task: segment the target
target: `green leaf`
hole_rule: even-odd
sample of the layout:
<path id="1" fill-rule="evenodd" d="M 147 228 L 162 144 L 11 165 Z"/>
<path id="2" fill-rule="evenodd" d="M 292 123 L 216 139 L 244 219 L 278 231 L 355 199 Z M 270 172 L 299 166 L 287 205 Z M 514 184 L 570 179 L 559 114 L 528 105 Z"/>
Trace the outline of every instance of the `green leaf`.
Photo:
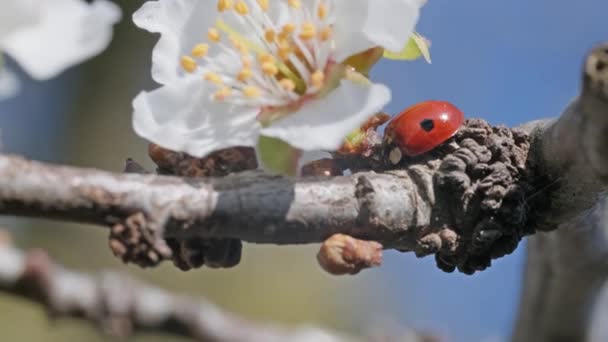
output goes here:
<path id="1" fill-rule="evenodd" d="M 297 174 L 298 162 L 301 155 L 301 151 L 291 146 L 287 143 L 279 139 L 265 136 L 260 136 L 258 143 L 258 156 L 262 163 L 265 169 L 282 174 L 294 176 Z"/>
<path id="2" fill-rule="evenodd" d="M 431 63 L 430 50 L 430 42 L 418 33 L 414 33 L 401 51 L 397 52 L 385 51 L 383 56 L 388 59 L 399 60 L 415 60 L 422 57 L 430 64 Z"/>

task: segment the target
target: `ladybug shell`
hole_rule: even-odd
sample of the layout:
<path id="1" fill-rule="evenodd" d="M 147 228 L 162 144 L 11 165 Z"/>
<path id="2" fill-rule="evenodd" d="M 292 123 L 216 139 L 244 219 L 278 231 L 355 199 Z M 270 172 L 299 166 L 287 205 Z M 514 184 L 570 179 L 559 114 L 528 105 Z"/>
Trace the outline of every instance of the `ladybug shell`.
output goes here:
<path id="1" fill-rule="evenodd" d="M 431 150 L 438 146 L 453 136 L 464 122 L 464 115 L 459 109 L 450 103 L 445 101 L 436 101 L 432 100 L 419 103 L 405 110 L 391 120 L 386 130 L 388 136 L 401 150 L 406 156 L 415 156 Z"/>

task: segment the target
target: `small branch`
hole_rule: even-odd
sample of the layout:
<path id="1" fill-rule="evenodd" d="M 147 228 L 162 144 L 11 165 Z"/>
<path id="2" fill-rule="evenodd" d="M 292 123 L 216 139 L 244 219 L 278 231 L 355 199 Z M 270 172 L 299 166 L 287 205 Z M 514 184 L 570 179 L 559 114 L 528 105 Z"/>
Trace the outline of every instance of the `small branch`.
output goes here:
<path id="1" fill-rule="evenodd" d="M 167 236 L 227 237 L 238 238 L 246 241 L 260 243 L 292 244 L 320 242 L 337 232 L 384 242 L 387 246 L 411 249 L 416 245 L 412 227 L 428 223 L 429 204 L 419 200 L 415 185 L 405 171 L 383 174 L 368 172 L 348 177 L 320 178 L 297 182 L 285 177 L 268 175 L 260 172 L 246 172 L 222 178 L 206 179 L 192 179 L 154 175 L 118 174 L 95 170 L 50 165 L 13 156 L 0 156 L 0 214 L 41 217 L 111 226 L 137 213 L 143 213 L 146 221 L 167 226 Z M 382 190 L 373 193 L 373 197 L 365 188 Z M 197 229 L 182 229 L 196 223 Z M 361 214 L 364 205 L 368 212 Z"/>
<path id="2" fill-rule="evenodd" d="M 331 342 L 362 341 L 352 336 L 347 336 L 313 327 L 303 327 L 295 329 L 284 329 L 274 325 L 253 323 L 231 314 L 204 300 L 173 294 L 161 289 L 144 284 L 124 274 L 109 272 L 90 275 L 68 270 L 54 263 L 44 251 L 34 250 L 24 253 L 10 246 L 4 236 L 0 244 L 0 292 L 17 295 L 41 305 L 55 318 L 73 318 L 80 319 L 96 324 L 104 333 L 114 336 L 125 337 L 144 332 L 171 334 L 203 341 L 224 342 L 286 342 L 293 341 L 303 342 L 324 341 Z M 405 341 L 412 342 L 435 341 L 431 336 L 411 332 L 406 337 L 382 339 L 385 341 Z"/>
<path id="3" fill-rule="evenodd" d="M 488 125 L 485 121 L 470 119 L 451 140 L 433 151 L 416 157 L 401 156 L 391 141 L 377 139 L 364 156 L 343 158 L 336 161 L 356 172 L 350 176 L 290 178 L 248 171 L 217 178 L 186 178 L 136 174 L 115 174 L 107 172 L 49 165 L 12 156 L 0 156 L 0 214 L 46 217 L 111 226 L 110 248 L 123 260 L 149 266 L 171 257 L 182 270 L 207 264 L 213 267 L 234 266 L 240 259 L 241 240 L 257 243 L 292 244 L 321 242 L 338 232 L 360 239 L 377 241 L 385 247 L 414 252 L 419 256 L 435 254 L 438 266 L 448 272 L 457 270 L 469 274 L 490 267 L 491 260 L 511 253 L 524 235 L 534 232 L 526 224 L 536 213 L 533 201 L 526 201 L 526 195 L 535 192 L 535 177 L 526 166 L 529 143 L 526 133 Z M 226 151 L 214 158 L 200 160 L 186 159 L 179 163 L 189 170 L 200 163 L 214 165 L 223 157 L 245 155 Z M 153 156 L 162 161 L 160 149 L 153 149 Z"/>

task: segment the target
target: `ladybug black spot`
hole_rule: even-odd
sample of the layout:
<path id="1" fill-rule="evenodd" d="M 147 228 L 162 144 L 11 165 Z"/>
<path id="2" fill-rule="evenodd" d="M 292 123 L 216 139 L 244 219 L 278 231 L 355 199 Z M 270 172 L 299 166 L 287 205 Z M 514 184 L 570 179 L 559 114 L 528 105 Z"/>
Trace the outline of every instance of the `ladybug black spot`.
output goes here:
<path id="1" fill-rule="evenodd" d="M 432 131 L 434 128 L 434 121 L 431 119 L 425 119 L 420 122 L 420 124 L 421 128 L 425 131 L 428 132 Z"/>

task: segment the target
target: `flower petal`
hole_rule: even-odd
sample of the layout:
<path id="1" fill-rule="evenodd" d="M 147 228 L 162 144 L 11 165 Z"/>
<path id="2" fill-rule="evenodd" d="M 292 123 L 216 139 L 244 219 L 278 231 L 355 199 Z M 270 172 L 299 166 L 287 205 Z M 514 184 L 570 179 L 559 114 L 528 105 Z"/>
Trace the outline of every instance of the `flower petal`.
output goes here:
<path id="1" fill-rule="evenodd" d="M 5 67 L 0 69 L 0 101 L 14 96 L 18 93 L 20 86 L 20 82 L 17 76 L 10 70 Z"/>
<path id="2" fill-rule="evenodd" d="M 2 47 L 10 55 L 33 77 L 37 79 L 50 79 L 69 67 L 93 56 L 105 49 L 111 40 L 113 24 L 120 20 L 120 10 L 115 4 L 105 0 L 96 0 L 90 4 L 81 0 L 54 0 L 50 2 L 44 1 L 40 10 L 40 20 L 34 25 L 23 27 L 7 37 L 2 43 Z"/>
<path id="3" fill-rule="evenodd" d="M 216 150 L 233 146 L 255 146 L 259 135 L 259 124 L 256 119 L 258 109 L 253 109 L 235 106 L 210 100 L 210 93 L 214 88 L 198 77 L 188 77 L 166 85 L 153 91 L 140 93 L 133 101 L 134 112 L 133 123 L 136 133 L 146 139 L 163 147 L 176 151 L 185 152 L 196 157 L 202 157 Z"/>
<path id="4" fill-rule="evenodd" d="M 39 10 L 36 1 L 32 0 L 3 0 L 1 6 L 2 10 L 0 13 L 0 41 L 2 41 L 5 37 L 21 27 L 30 25 L 36 22 L 38 18 Z"/>
<path id="5" fill-rule="evenodd" d="M 262 134 L 282 139 L 297 148 L 304 150 L 336 150 L 342 143 L 344 138 L 352 131 L 358 127 L 368 118 L 383 108 L 390 100 L 391 96 L 390 91 L 386 86 L 379 84 L 362 84 L 343 79 L 340 85 L 325 97 L 304 104 L 297 112 L 293 113 L 268 127 L 262 129 Z"/>
<path id="6" fill-rule="evenodd" d="M 160 84 L 166 84 L 179 77 L 185 75 L 179 64 L 181 56 L 190 54 L 192 47 L 203 40 L 208 29 L 215 25 L 217 17 L 216 1 L 204 0 L 165 0 L 161 1 L 148 1 L 133 14 L 133 21 L 137 26 L 150 32 L 162 34 L 153 50 L 152 59 L 152 78 Z"/>
<path id="7" fill-rule="evenodd" d="M 381 46 L 391 51 L 399 51 L 406 43 L 412 34 L 418 19 L 420 7 L 424 3 L 419 0 L 336 0 L 337 11 L 338 14 L 334 28 L 337 51 L 337 60 L 341 62 L 346 58 L 375 46 Z"/>

